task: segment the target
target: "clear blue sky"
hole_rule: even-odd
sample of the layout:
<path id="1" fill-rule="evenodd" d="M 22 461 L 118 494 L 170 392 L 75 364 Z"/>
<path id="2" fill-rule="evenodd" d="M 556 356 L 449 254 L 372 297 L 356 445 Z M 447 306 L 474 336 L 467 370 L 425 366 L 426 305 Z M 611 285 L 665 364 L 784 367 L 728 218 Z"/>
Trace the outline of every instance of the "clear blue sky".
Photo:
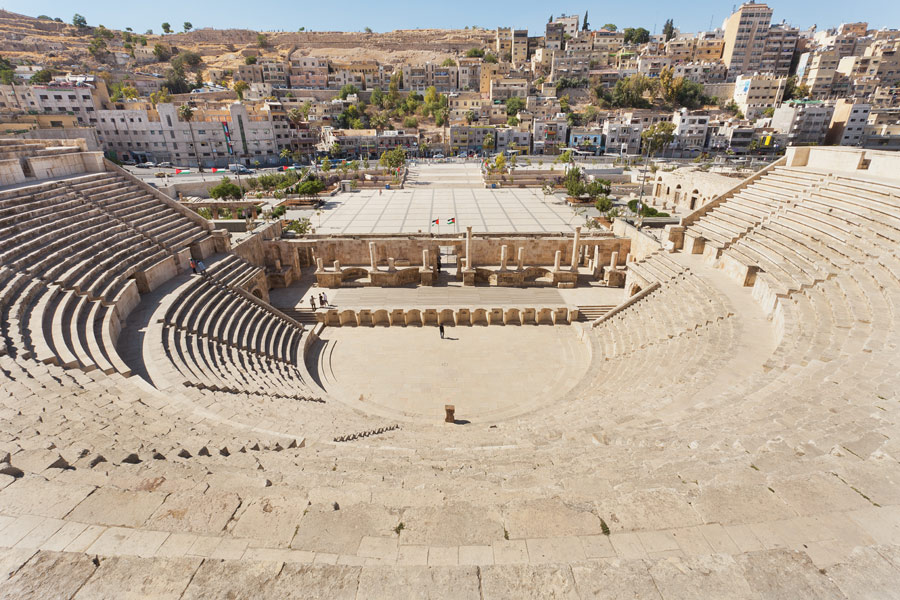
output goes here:
<path id="1" fill-rule="evenodd" d="M 547 2 L 513 2 L 473 0 L 421 1 L 350 0 L 326 2 L 311 0 L 257 3 L 246 0 L 220 0 L 216 2 L 160 0 L 90 0 L 73 2 L 60 0 L 0 0 L 0 8 L 32 16 L 44 14 L 70 22 L 75 11 L 83 14 L 91 25 L 101 24 L 119 29 L 129 26 L 140 32 L 150 29 L 159 34 L 162 21 L 168 21 L 177 30 L 185 20 L 192 22 L 194 27 L 239 28 L 294 31 L 302 26 L 316 30 L 358 31 L 368 26 L 377 31 L 412 28 L 445 28 L 477 25 L 490 28 L 502 25 L 541 31 L 551 12 L 583 15 L 588 9 L 590 22 L 595 28 L 612 21 L 621 27 L 641 26 L 659 33 L 666 18 L 673 18 L 677 27 L 685 31 L 694 31 L 719 26 L 738 1 L 718 0 L 692 0 L 685 2 L 666 0 L 647 0 L 635 2 L 578 2 L 551 0 Z M 857 3 L 844 0 L 773 0 L 768 3 L 774 10 L 773 21 L 785 20 L 804 29 L 816 23 L 822 29 L 848 21 L 868 21 L 871 27 L 900 27 L 900 0 L 870 0 Z"/>

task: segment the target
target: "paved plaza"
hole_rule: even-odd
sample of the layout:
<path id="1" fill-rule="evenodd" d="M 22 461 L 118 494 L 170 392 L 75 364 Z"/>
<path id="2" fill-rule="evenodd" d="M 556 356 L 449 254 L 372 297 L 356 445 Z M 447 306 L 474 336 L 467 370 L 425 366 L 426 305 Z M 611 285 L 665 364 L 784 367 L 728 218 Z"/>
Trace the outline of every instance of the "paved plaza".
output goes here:
<path id="1" fill-rule="evenodd" d="M 369 189 L 339 194 L 329 200 L 321 212 L 309 216 L 318 234 L 425 233 L 447 234 L 465 232 L 466 226 L 472 226 L 474 232 L 570 232 L 585 220 L 558 196 L 545 196 L 540 189 L 485 189 L 481 179 L 478 165 L 473 163 L 450 163 L 433 165 L 415 165 L 410 168 L 410 176 L 402 190 L 379 190 Z M 289 211 L 288 218 L 309 215 L 309 211 Z"/>

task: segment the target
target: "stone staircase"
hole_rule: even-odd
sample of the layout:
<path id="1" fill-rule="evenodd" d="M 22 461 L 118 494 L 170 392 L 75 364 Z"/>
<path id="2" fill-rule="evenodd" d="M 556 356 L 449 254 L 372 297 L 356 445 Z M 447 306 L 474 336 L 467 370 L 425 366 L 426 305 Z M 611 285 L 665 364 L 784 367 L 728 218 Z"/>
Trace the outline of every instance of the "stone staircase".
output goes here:
<path id="1" fill-rule="evenodd" d="M 290 317 L 308 328 L 315 325 L 317 323 L 315 313 L 311 308 L 297 307 L 277 307 L 279 311 Z"/>
<path id="2" fill-rule="evenodd" d="M 578 318 L 575 322 L 591 322 L 603 316 L 616 307 L 616 305 L 578 305 Z"/>

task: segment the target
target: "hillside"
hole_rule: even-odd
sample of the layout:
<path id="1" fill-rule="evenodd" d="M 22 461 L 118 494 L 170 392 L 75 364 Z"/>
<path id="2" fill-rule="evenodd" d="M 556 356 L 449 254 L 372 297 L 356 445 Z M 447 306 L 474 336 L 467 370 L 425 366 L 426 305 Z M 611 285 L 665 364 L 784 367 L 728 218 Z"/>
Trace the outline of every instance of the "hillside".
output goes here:
<path id="1" fill-rule="evenodd" d="M 386 64 L 417 63 L 428 61 L 440 61 L 449 56 L 455 56 L 474 46 L 485 47 L 493 42 L 494 33 L 487 30 L 399 30 L 383 33 L 335 32 L 263 32 L 268 42 L 264 49 L 258 45 L 258 32 L 244 29 L 201 29 L 187 33 L 146 36 L 148 49 L 159 43 L 199 53 L 207 67 L 236 68 L 250 52 L 267 56 L 285 56 L 293 49 L 301 54 L 321 56 L 335 60 L 377 60 Z M 124 31 L 110 30 L 114 36 L 106 42 L 110 55 L 103 61 L 97 61 L 88 51 L 95 32 L 93 27 L 82 28 L 0 10 L 0 55 L 14 61 L 27 61 L 61 68 L 106 69 L 127 69 L 137 66 L 133 59 L 117 65 L 113 52 L 128 53 L 123 44 Z M 141 70 L 163 70 L 165 63 L 140 65 Z"/>

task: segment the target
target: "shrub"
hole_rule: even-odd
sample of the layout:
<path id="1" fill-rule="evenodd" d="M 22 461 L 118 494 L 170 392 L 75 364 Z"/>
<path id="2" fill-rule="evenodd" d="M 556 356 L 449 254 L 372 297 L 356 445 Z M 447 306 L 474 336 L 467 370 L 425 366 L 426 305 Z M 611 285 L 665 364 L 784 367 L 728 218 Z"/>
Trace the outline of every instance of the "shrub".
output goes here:
<path id="1" fill-rule="evenodd" d="M 242 189 L 231 181 L 228 177 L 223 177 L 222 181 L 215 186 L 209 189 L 209 194 L 211 198 L 218 199 L 239 199 L 242 195 Z"/>

